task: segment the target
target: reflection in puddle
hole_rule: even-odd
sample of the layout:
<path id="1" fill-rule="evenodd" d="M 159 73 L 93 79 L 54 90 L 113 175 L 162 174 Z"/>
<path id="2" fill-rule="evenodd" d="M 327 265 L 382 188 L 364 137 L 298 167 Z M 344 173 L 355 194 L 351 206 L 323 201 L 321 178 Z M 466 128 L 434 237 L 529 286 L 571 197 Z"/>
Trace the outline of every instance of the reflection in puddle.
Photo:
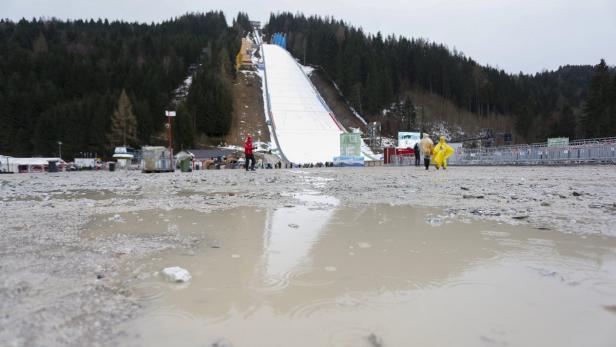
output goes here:
<path id="1" fill-rule="evenodd" d="M 277 287 L 283 289 L 296 271 L 300 271 L 308 263 L 311 250 L 318 242 L 321 235 L 334 212 L 333 208 L 340 203 L 336 198 L 319 195 L 315 192 L 305 192 L 293 196 L 301 201 L 317 204 L 319 208 L 308 206 L 298 206 L 291 208 L 281 208 L 268 213 L 266 221 L 263 239 L 264 244 L 263 255 L 263 267 L 264 273 L 262 277 L 266 283 L 275 283 Z"/>
<path id="2" fill-rule="evenodd" d="M 195 249 L 169 251 L 130 266 L 129 274 L 140 273 L 133 292 L 144 302 L 146 313 L 123 328 L 129 334 L 124 346 L 210 346 L 221 338 L 235 346 L 457 346 L 500 345 L 609 346 L 616 342 L 616 315 L 607 308 L 616 306 L 616 241 L 610 238 L 580 237 L 488 223 L 447 221 L 436 225 L 426 223 L 427 216 L 437 216 L 439 211 L 407 207 L 378 205 L 359 208 L 340 207 L 337 201 L 307 193 L 296 198 L 308 204 L 273 210 L 242 208 L 216 213 L 202 213 L 191 211 L 151 211 L 120 216 L 126 222 L 107 228 L 115 222 L 103 219 L 93 226 L 92 237 L 107 237 L 114 233 L 148 232 L 166 233 L 173 224 L 175 232 L 199 236 L 202 241 Z M 185 287 L 165 282 L 155 273 L 166 266 L 180 266 L 189 270 L 194 279 Z"/>

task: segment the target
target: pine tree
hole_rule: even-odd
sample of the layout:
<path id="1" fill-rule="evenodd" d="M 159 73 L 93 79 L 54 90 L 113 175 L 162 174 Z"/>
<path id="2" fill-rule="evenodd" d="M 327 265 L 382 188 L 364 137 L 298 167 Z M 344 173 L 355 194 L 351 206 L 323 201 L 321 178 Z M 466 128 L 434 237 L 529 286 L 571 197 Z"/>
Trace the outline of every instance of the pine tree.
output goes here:
<path id="1" fill-rule="evenodd" d="M 137 135 L 137 119 L 132 109 L 132 105 L 125 90 L 123 89 L 118 100 L 117 108 L 113 113 L 111 120 L 111 128 L 108 136 L 109 148 L 121 145 L 136 145 L 138 140 Z"/>
<path id="2" fill-rule="evenodd" d="M 582 124 L 583 132 L 585 137 L 597 137 L 610 136 L 610 104 L 613 103 L 610 96 L 612 96 L 610 74 L 605 60 L 601 59 L 600 63 L 595 68 L 595 72 L 592 78 L 588 92 L 588 94 L 584 108 L 584 115 L 582 119 Z"/>
<path id="3" fill-rule="evenodd" d="M 611 97 L 610 95 L 611 104 L 610 106 L 611 108 L 609 116 L 610 118 L 610 132 L 609 136 L 616 136 L 616 73 L 613 78 L 611 90 Z"/>
<path id="4" fill-rule="evenodd" d="M 572 138 L 574 138 L 576 133 L 576 120 L 573 111 L 569 105 L 566 105 L 563 109 L 562 113 L 559 120 L 557 128 L 557 134 L 554 136 L 562 136 Z"/>
<path id="5" fill-rule="evenodd" d="M 48 44 L 46 39 L 43 33 L 40 33 L 36 40 L 34 41 L 33 46 L 33 51 L 36 53 L 46 53 L 48 50 Z"/>
<path id="6" fill-rule="evenodd" d="M 246 33 L 248 33 L 252 31 L 252 27 L 248 14 L 247 14 L 243 12 L 239 12 L 237 16 L 233 21 L 233 25 L 232 26 L 238 30 L 239 30 L 242 35 Z"/>
<path id="7" fill-rule="evenodd" d="M 194 147 L 195 130 L 194 125 L 194 115 L 192 111 L 187 107 L 185 103 L 182 103 L 178 106 L 176 115 L 175 124 L 173 128 L 174 134 L 173 139 L 174 137 L 175 146 L 186 149 Z"/>
<path id="8" fill-rule="evenodd" d="M 413 131 L 417 126 L 416 117 L 416 113 L 415 108 L 410 97 L 410 96 L 407 95 L 403 107 L 405 120 L 407 120 L 408 127 L 408 131 Z M 406 129 L 406 124 L 402 126 Z"/>

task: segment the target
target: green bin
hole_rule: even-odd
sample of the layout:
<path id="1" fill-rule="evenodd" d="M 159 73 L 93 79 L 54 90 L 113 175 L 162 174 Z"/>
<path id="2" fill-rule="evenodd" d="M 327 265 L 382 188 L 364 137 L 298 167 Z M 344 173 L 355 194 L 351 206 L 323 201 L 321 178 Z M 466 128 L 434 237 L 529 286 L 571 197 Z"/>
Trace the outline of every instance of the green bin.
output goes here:
<path id="1" fill-rule="evenodd" d="M 192 171 L 191 164 L 191 160 L 189 159 L 185 159 L 180 162 L 180 166 L 181 172 L 190 172 Z"/>

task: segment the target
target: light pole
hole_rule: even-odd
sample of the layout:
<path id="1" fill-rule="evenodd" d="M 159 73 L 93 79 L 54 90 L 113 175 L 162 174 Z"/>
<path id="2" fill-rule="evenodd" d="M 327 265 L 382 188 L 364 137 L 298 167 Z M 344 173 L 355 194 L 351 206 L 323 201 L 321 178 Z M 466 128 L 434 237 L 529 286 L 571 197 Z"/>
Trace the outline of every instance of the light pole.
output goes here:
<path id="1" fill-rule="evenodd" d="M 175 167 L 173 161 L 173 152 L 172 131 L 172 117 L 173 117 L 177 116 L 175 111 L 165 111 L 166 117 L 167 115 L 168 123 L 167 125 L 168 133 L 169 149 L 170 171 L 175 171 Z"/>
<path id="2" fill-rule="evenodd" d="M 57 142 L 59 149 L 59 157 L 61 160 L 62 154 L 61 149 L 62 143 L 63 142 L 59 141 Z"/>

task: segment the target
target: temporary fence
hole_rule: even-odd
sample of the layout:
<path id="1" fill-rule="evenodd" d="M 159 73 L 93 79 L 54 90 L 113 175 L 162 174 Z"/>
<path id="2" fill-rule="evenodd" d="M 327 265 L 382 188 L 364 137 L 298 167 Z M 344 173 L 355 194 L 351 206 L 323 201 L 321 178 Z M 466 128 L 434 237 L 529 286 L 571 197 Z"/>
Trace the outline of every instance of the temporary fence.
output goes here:
<path id="1" fill-rule="evenodd" d="M 574 140 L 565 145 L 549 146 L 547 142 L 527 145 L 518 145 L 495 147 L 473 148 L 455 148 L 456 152 L 448 160 L 448 165 L 560 165 L 583 164 L 616 164 L 616 137 Z M 403 155 L 393 155 L 388 165 L 395 166 L 409 166 L 414 165 L 414 157 Z"/>
<path id="2" fill-rule="evenodd" d="M 394 166 L 410 166 L 415 164 L 415 159 L 414 155 L 392 155 L 389 157 L 389 161 L 387 165 Z"/>
<path id="3" fill-rule="evenodd" d="M 485 148 L 457 148 L 455 154 L 447 160 L 450 165 L 553 165 L 586 164 L 616 163 L 616 137 L 609 138 L 587 139 L 570 141 L 568 145 L 548 146 L 548 143 L 541 143 L 526 145 L 519 145 Z"/>

